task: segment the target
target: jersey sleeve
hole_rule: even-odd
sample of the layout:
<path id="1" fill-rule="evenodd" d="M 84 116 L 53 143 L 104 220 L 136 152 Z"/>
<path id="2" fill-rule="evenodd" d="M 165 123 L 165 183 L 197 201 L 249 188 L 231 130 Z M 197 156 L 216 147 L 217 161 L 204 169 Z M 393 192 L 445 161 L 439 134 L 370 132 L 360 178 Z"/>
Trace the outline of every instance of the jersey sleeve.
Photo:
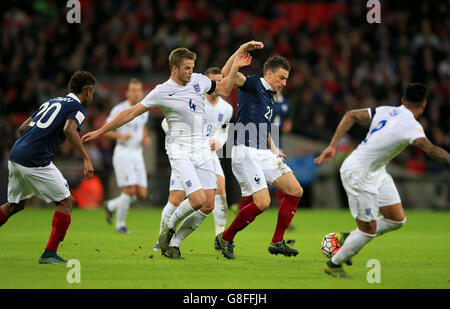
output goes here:
<path id="1" fill-rule="evenodd" d="M 81 108 L 81 104 L 80 107 L 80 108 L 77 108 L 72 111 L 68 114 L 67 119 L 72 119 L 76 122 L 78 126 L 77 130 L 80 131 L 81 129 L 82 124 L 84 121 L 86 117 L 86 110 L 82 108 Z M 78 104 L 80 103 L 75 103 Z"/>
<path id="2" fill-rule="evenodd" d="M 215 90 L 216 83 L 203 74 L 194 73 L 193 76 L 193 84 L 195 89 L 197 83 L 200 88 L 200 93 L 205 94 L 207 93 L 210 94 Z"/>
<path id="3" fill-rule="evenodd" d="M 422 126 L 419 122 L 415 121 L 411 121 L 410 123 L 409 120 L 403 128 L 403 131 L 401 132 L 404 139 L 406 140 L 411 144 L 417 139 L 419 138 L 426 137 L 424 130 Z"/>
<path id="4" fill-rule="evenodd" d="M 255 91 L 257 86 L 257 82 L 259 82 L 259 77 L 257 76 L 250 76 L 246 77 L 246 80 L 243 85 L 238 88 L 241 89 L 245 91 Z"/>
<path id="5" fill-rule="evenodd" d="M 160 97 L 159 88 L 158 86 L 148 93 L 140 103 L 149 109 L 153 107 L 158 106 L 160 103 Z"/>

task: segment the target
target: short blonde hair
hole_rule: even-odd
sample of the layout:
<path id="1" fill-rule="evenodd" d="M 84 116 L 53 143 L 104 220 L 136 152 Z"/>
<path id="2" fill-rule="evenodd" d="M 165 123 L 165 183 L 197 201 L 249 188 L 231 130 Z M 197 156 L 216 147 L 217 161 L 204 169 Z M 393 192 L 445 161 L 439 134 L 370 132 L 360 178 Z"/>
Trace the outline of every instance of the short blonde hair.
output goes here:
<path id="1" fill-rule="evenodd" d="M 179 67 L 185 58 L 186 59 L 187 59 L 195 61 L 197 57 L 197 53 L 193 52 L 186 48 L 176 48 L 170 53 L 169 58 L 169 65 L 171 70 L 173 66 Z"/>

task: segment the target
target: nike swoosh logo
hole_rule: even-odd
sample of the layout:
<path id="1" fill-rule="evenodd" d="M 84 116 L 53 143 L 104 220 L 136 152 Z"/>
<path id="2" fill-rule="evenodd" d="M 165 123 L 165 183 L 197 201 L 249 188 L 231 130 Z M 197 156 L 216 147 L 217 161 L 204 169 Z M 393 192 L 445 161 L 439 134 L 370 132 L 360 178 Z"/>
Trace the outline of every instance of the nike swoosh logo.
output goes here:
<path id="1" fill-rule="evenodd" d="M 168 96 L 172 96 L 176 93 L 175 92 L 173 93 L 169 93 Z"/>

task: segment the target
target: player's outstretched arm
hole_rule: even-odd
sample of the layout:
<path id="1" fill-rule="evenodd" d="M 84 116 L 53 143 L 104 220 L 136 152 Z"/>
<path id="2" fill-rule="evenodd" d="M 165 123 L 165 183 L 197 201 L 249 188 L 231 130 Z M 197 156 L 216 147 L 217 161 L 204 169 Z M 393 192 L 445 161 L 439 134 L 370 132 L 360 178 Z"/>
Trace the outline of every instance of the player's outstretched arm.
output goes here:
<path id="1" fill-rule="evenodd" d="M 422 137 L 415 140 L 414 140 L 413 144 L 418 147 L 422 149 L 428 156 L 437 161 L 443 163 L 450 164 L 450 155 L 447 151 L 440 147 L 433 144 L 426 137 Z"/>
<path id="2" fill-rule="evenodd" d="M 97 138 L 102 135 L 121 126 L 147 111 L 147 108 L 143 104 L 139 103 L 127 109 L 122 111 L 114 118 L 109 122 L 103 125 L 100 129 L 93 131 L 89 132 L 82 137 L 81 140 L 84 143 Z"/>
<path id="3" fill-rule="evenodd" d="M 230 73 L 231 68 L 236 57 L 237 56 L 246 52 L 251 51 L 257 49 L 261 49 L 265 46 L 262 42 L 256 41 L 249 41 L 249 42 L 242 44 L 238 49 L 227 61 L 225 65 L 222 69 L 222 73 L 224 77 L 228 76 Z"/>
<path id="4" fill-rule="evenodd" d="M 89 178 L 93 177 L 93 167 L 89 157 L 81 142 L 80 138 L 77 131 L 78 126 L 73 119 L 68 119 L 65 124 L 63 131 L 67 139 L 75 148 L 80 154 L 84 161 L 84 173 L 85 177 Z"/>
<path id="5" fill-rule="evenodd" d="M 343 136 L 348 132 L 355 123 L 358 123 L 364 125 L 370 125 L 371 121 L 371 117 L 367 108 L 363 109 L 359 109 L 348 111 L 343 117 L 339 124 L 331 141 L 329 146 L 321 153 L 322 154 L 313 161 L 317 164 L 321 164 L 324 159 L 327 159 L 327 164 L 330 163 L 335 154 L 335 148 L 338 143 Z"/>
<path id="6" fill-rule="evenodd" d="M 252 59 L 251 55 L 247 53 L 243 53 L 235 57 L 233 64 L 230 71 L 229 75 L 223 79 L 219 84 L 218 82 L 214 93 L 218 95 L 226 97 L 230 95 L 232 89 L 236 84 L 236 82 L 239 76 L 238 74 L 243 75 L 237 71 L 241 68 L 250 65 Z"/>

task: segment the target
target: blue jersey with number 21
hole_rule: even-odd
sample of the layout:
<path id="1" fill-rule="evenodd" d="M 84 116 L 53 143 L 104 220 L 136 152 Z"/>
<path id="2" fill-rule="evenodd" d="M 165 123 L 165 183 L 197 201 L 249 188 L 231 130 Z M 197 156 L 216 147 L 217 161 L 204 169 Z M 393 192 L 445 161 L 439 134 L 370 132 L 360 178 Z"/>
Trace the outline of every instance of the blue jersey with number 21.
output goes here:
<path id="1" fill-rule="evenodd" d="M 10 152 L 9 160 L 27 167 L 43 167 L 49 165 L 54 154 L 60 147 L 65 140 L 65 136 L 63 129 L 67 119 L 72 119 L 78 124 L 78 130 L 81 130 L 81 125 L 86 116 L 86 109 L 74 94 L 70 94 L 65 97 L 58 97 L 50 100 L 42 105 L 31 117 L 33 119 L 20 138 L 15 143 Z"/>

